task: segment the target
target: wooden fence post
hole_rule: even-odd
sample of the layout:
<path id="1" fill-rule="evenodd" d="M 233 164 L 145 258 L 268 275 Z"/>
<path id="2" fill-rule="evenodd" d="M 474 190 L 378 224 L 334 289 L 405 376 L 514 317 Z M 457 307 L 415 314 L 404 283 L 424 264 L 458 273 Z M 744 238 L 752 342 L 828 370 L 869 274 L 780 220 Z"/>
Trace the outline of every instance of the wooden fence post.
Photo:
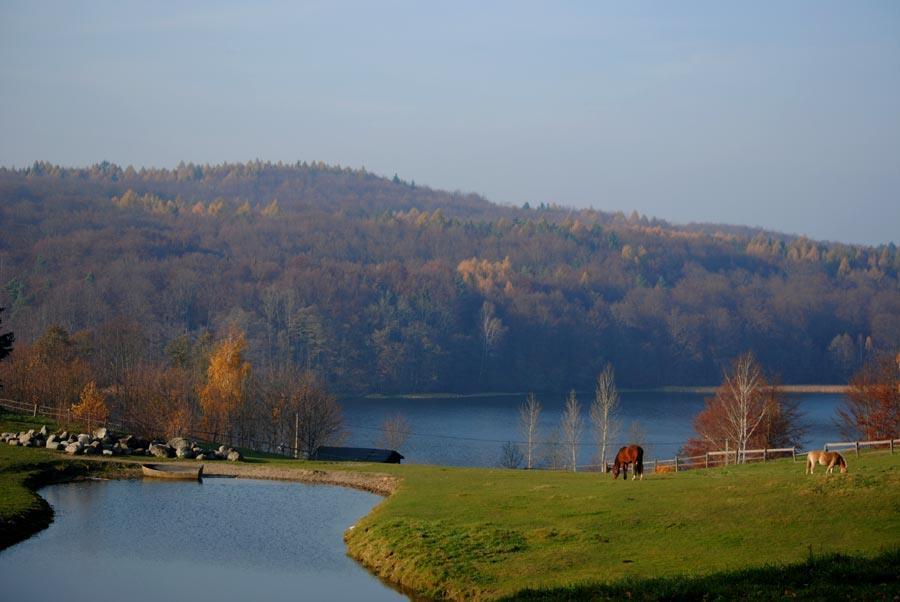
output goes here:
<path id="1" fill-rule="evenodd" d="M 705 455 L 705 468 L 709 469 L 709 452 L 706 452 Z"/>
<path id="2" fill-rule="evenodd" d="M 767 460 L 767 450 L 765 447 L 763 450 L 763 462 L 765 463 Z"/>
<path id="3" fill-rule="evenodd" d="M 893 454 L 894 452 L 894 441 L 892 438 L 890 441 L 890 453 Z"/>
<path id="4" fill-rule="evenodd" d="M 796 447 L 792 447 L 792 457 L 794 462 L 798 461 L 797 460 L 796 455 Z"/>
<path id="5" fill-rule="evenodd" d="M 854 444 L 856 457 L 859 457 L 859 441 L 855 441 Z"/>
<path id="6" fill-rule="evenodd" d="M 676 454 L 675 461 L 675 471 L 677 474 L 679 467 L 678 458 Z"/>
<path id="7" fill-rule="evenodd" d="M 36 402 L 34 403 L 33 412 L 33 417 L 36 417 L 38 412 L 38 403 Z"/>
<path id="8" fill-rule="evenodd" d="M 729 443 L 727 439 L 726 438 L 725 447 L 725 454 L 724 459 L 725 457 L 725 463 L 726 467 L 728 465 L 729 457 Z"/>

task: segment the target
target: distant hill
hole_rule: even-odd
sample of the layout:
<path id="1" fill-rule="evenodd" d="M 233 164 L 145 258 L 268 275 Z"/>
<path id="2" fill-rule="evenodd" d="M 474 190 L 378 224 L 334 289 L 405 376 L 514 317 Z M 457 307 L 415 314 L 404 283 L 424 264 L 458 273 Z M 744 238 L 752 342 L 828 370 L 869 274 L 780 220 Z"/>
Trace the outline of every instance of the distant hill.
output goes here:
<path id="1" fill-rule="evenodd" d="M 324 165 L 253 163 L 212 166 L 180 165 L 173 170 L 123 168 L 107 163 L 74 170 L 39 162 L 25 170 L 0 169 L 0 303 L 9 309 L 3 318 L 22 343 L 36 339 L 50 324 L 89 334 L 96 347 L 111 346 L 124 323 L 146 341 L 140 352 L 159 359 L 172 351 L 174 341 L 221 334 L 231 327 L 245 330 L 255 366 L 292 365 L 319 369 L 339 391 L 359 392 L 588 389 L 603 362 L 613 361 L 622 386 L 695 385 L 717 383 L 723 363 L 751 348 L 767 368 L 789 383 L 841 382 L 872 353 L 900 348 L 900 255 L 894 245 L 871 247 L 820 242 L 741 226 L 705 225 L 676 226 L 648 217 L 544 205 L 518 208 L 494 204 L 475 194 L 441 191 L 356 170 Z"/>

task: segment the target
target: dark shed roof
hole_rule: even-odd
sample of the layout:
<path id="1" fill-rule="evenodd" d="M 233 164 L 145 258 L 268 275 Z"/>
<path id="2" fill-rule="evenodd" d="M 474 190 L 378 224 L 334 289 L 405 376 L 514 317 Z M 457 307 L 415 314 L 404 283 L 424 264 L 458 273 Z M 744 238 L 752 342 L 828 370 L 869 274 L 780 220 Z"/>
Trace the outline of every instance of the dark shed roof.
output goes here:
<path id="1" fill-rule="evenodd" d="M 399 463 L 405 457 L 394 450 L 367 448 L 337 447 L 320 446 L 309 458 L 310 460 L 331 461 L 350 461 L 369 462 L 392 463 Z"/>

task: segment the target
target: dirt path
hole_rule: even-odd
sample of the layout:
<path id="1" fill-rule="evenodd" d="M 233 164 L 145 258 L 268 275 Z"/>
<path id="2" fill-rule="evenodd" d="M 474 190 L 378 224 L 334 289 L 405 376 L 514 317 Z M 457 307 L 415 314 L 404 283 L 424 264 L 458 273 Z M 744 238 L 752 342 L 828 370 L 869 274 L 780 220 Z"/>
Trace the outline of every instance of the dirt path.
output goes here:
<path id="1" fill-rule="evenodd" d="M 366 491 L 385 496 L 392 494 L 396 489 L 399 483 L 399 479 L 391 475 L 372 473 L 364 473 L 348 471 L 331 471 L 283 468 L 236 463 L 221 463 L 204 463 L 204 475 L 215 476 L 231 476 L 242 478 L 285 480 L 312 483 L 345 486 Z"/>
<path id="2" fill-rule="evenodd" d="M 284 480 L 308 483 L 344 486 L 373 493 L 384 496 L 388 496 L 395 492 L 400 481 L 398 477 L 386 474 L 357 472 L 340 470 L 334 471 L 311 469 L 299 469 L 220 461 L 215 462 L 204 462 L 204 476 L 218 476 L 257 479 Z M 140 460 L 117 458 L 79 457 L 78 459 L 109 463 L 132 468 L 139 474 L 139 465 L 152 459 Z"/>

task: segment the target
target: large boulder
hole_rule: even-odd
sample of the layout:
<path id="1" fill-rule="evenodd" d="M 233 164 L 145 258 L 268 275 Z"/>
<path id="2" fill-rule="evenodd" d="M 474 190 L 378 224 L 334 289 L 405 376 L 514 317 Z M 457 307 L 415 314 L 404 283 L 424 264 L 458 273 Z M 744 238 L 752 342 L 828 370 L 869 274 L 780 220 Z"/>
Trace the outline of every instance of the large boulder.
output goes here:
<path id="1" fill-rule="evenodd" d="M 24 447 L 28 447 L 32 446 L 32 441 L 33 435 L 31 431 L 27 432 L 29 433 L 24 433 L 19 435 L 18 439 L 19 445 Z"/>
<path id="2" fill-rule="evenodd" d="M 168 446 L 172 448 L 177 451 L 180 449 L 186 449 L 190 450 L 193 446 L 192 442 L 184 438 L 180 437 L 176 437 L 168 440 Z"/>
<path id="3" fill-rule="evenodd" d="M 165 444 L 154 444 L 156 443 L 150 445 L 149 450 L 150 454 L 156 457 L 165 458 L 173 456 L 173 450 Z"/>
<path id="4" fill-rule="evenodd" d="M 193 450 L 187 447 L 180 447 L 175 450 L 176 457 L 184 459 L 189 459 L 193 458 L 195 454 L 194 454 Z"/>
<path id="5" fill-rule="evenodd" d="M 46 425 L 43 425 L 39 431 L 39 433 L 41 437 L 46 438 L 48 434 L 48 431 Z"/>
<path id="6" fill-rule="evenodd" d="M 73 455 L 80 453 L 83 447 L 79 442 L 68 443 L 64 449 L 65 453 Z"/>
<path id="7" fill-rule="evenodd" d="M 20 444 L 18 438 L 11 438 L 7 440 L 8 445 L 15 446 L 19 446 Z"/>
<path id="8" fill-rule="evenodd" d="M 83 453 L 85 455 L 98 455 L 101 453 L 99 448 L 97 447 L 92 446 L 88 446 L 84 448 Z"/>
<path id="9" fill-rule="evenodd" d="M 111 439 L 111 434 L 110 430 L 106 427 L 101 427 L 94 430 L 92 434 L 94 439 L 98 439 L 105 443 L 109 442 Z"/>
<path id="10" fill-rule="evenodd" d="M 227 460 L 230 461 L 239 461 L 243 459 L 241 453 L 238 451 L 233 449 L 227 453 Z"/>
<path id="11" fill-rule="evenodd" d="M 77 440 L 82 446 L 86 446 L 90 444 L 91 443 L 91 439 L 90 435 L 82 433 L 82 434 L 77 435 Z"/>
<path id="12" fill-rule="evenodd" d="M 45 446 L 46 448 L 51 449 L 57 449 L 59 444 L 54 435 L 50 435 L 47 440 Z"/>

